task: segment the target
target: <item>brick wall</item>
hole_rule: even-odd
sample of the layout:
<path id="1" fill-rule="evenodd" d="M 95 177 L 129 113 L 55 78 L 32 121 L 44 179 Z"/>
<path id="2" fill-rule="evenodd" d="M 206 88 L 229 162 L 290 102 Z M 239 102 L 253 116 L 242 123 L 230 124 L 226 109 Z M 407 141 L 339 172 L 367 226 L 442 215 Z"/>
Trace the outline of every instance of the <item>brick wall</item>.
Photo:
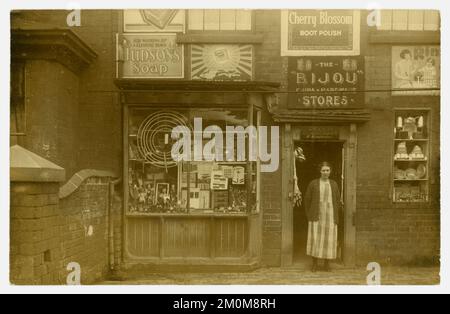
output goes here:
<path id="1" fill-rule="evenodd" d="M 116 34 L 119 30 L 119 11 L 107 10 L 82 10 L 82 25 L 73 30 L 91 47 L 99 54 L 97 60 L 81 74 L 80 97 L 79 152 L 79 169 L 102 169 L 121 174 L 122 164 L 122 108 L 114 81 L 116 75 L 115 70 Z"/>
<path id="2" fill-rule="evenodd" d="M 281 40 L 280 36 L 281 32 L 281 10 L 255 10 L 254 17 L 255 32 L 264 34 L 264 40 L 262 44 L 255 46 L 255 59 L 254 63 L 255 69 L 255 79 L 261 81 L 276 82 L 281 84 L 280 91 L 287 91 L 287 75 L 288 57 L 281 57 Z M 287 98 L 285 93 L 279 94 L 280 100 L 280 106 L 286 106 Z"/>
<path id="3" fill-rule="evenodd" d="M 115 73 L 115 34 L 118 30 L 118 11 L 106 10 L 81 10 L 81 26 L 69 28 L 75 33 L 99 55 L 90 66 L 75 74 L 59 63 L 41 60 L 28 60 L 26 64 L 27 136 L 18 140 L 18 144 L 64 167 L 69 177 L 82 169 L 102 169 L 120 173 L 122 164 L 122 111 L 114 81 Z M 52 10 L 41 10 L 37 11 L 21 11 L 12 15 L 12 23 L 13 27 L 38 28 L 67 28 L 66 19 L 70 11 Z"/>
<path id="4" fill-rule="evenodd" d="M 254 14 L 255 20 L 255 31 L 265 34 L 263 44 L 255 46 L 255 74 L 256 80 L 264 81 L 277 82 L 281 83 L 281 89 L 285 91 L 287 82 L 287 58 L 280 57 L 280 50 L 281 46 L 280 37 L 281 28 L 280 23 L 281 16 L 279 10 L 256 10 Z M 263 173 L 261 176 L 261 205 L 263 216 L 263 228 L 262 241 L 263 245 L 262 258 L 262 264 L 270 266 L 279 266 L 281 262 L 281 242 L 282 218 L 281 209 L 282 205 L 281 182 L 281 164 L 279 170 L 273 173 Z M 268 126 L 275 124 L 269 114 L 265 113 L 262 118 L 262 124 Z M 281 93 L 280 102 L 280 106 L 284 103 L 286 98 Z"/>
<path id="5" fill-rule="evenodd" d="M 90 284 L 102 279 L 109 273 L 108 204 L 109 191 L 108 178 L 90 178 L 85 181 L 74 193 L 63 199 L 59 200 L 59 183 L 11 183 L 11 281 L 15 284 L 66 284 L 66 279 L 70 272 L 67 268 L 68 263 L 77 262 L 81 268 L 81 284 Z M 120 262 L 120 224 L 114 223 L 116 228 L 115 241 L 116 252 L 115 257 L 116 264 Z M 115 222 L 120 219 L 120 203 L 116 200 L 113 209 Z"/>
<path id="6" fill-rule="evenodd" d="M 91 178 L 81 185 L 79 189 L 68 197 L 61 200 L 60 205 L 61 233 L 61 240 L 63 265 L 67 265 L 72 262 L 80 264 L 82 272 L 82 278 L 84 283 L 89 283 L 104 277 L 108 272 L 108 197 L 109 193 L 107 181 L 105 179 Z"/>
<path id="7" fill-rule="evenodd" d="M 17 140 L 20 145 L 51 161 L 64 167 L 70 176 L 79 170 L 77 165 L 78 145 L 77 131 L 78 125 L 78 112 L 79 88 L 77 75 L 58 63 L 44 60 L 28 60 L 25 67 L 26 75 L 26 136 Z"/>
<path id="8" fill-rule="evenodd" d="M 12 283 L 17 284 L 48 284 L 60 282 L 60 275 L 63 265 L 61 260 L 62 256 L 60 241 L 59 242 L 58 195 L 59 188 L 57 183 L 11 183 L 11 210 L 10 267 L 10 275 Z"/>
<path id="9" fill-rule="evenodd" d="M 366 89 L 386 90 L 382 92 L 372 92 L 366 94 L 366 103 L 372 112 L 371 120 L 358 128 L 358 163 L 357 186 L 357 215 L 356 219 L 357 237 L 357 260 L 359 264 L 374 262 L 400 264 L 430 264 L 439 262 L 440 248 L 440 197 L 439 193 L 440 171 L 440 97 L 413 96 L 391 96 L 391 45 L 372 45 L 368 44 L 366 59 Z M 392 200 L 392 172 L 394 113 L 394 108 L 431 108 L 431 119 L 432 127 L 430 171 L 431 199 L 430 204 L 394 204 Z"/>

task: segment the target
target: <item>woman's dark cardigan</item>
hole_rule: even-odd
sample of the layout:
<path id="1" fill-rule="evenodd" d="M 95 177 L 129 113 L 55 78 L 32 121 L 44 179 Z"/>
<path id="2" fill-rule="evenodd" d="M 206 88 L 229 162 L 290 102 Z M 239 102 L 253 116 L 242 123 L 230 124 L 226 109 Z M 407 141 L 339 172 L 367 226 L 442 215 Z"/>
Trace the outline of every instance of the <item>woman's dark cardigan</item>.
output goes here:
<path id="1" fill-rule="evenodd" d="M 305 209 L 307 218 L 309 222 L 319 221 L 320 207 L 320 179 L 316 179 L 309 184 L 305 197 Z M 334 180 L 329 180 L 331 188 L 333 205 L 334 211 L 334 219 L 336 224 L 339 224 L 339 214 L 341 211 L 341 207 L 340 194 L 338 185 Z"/>

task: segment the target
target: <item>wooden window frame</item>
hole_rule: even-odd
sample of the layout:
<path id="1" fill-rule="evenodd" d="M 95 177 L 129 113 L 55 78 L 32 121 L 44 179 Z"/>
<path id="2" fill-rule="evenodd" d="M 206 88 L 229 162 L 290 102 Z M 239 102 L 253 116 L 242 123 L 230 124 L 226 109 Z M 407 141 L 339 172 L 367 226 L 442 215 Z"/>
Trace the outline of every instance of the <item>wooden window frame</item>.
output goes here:
<path id="1" fill-rule="evenodd" d="M 251 29 L 249 30 L 236 30 L 238 29 L 232 30 L 205 30 L 205 25 L 203 19 L 203 29 L 201 30 L 191 30 L 189 26 L 190 11 L 192 10 L 188 9 L 187 8 L 185 18 L 186 16 L 186 29 L 185 27 L 186 34 L 212 34 L 231 35 L 239 33 L 240 34 L 252 34 L 254 33 L 255 25 L 255 11 L 253 10 L 249 10 L 251 14 L 250 13 L 251 21 L 250 20 Z M 203 10 L 203 15 L 205 11 L 210 9 L 201 9 L 199 10 Z M 218 10 L 229 10 L 227 9 L 215 9 Z M 235 9 L 233 10 L 237 11 L 240 9 Z M 219 23 L 219 28 L 220 26 L 220 21 Z M 229 9 L 232 10 L 234 9 Z"/>

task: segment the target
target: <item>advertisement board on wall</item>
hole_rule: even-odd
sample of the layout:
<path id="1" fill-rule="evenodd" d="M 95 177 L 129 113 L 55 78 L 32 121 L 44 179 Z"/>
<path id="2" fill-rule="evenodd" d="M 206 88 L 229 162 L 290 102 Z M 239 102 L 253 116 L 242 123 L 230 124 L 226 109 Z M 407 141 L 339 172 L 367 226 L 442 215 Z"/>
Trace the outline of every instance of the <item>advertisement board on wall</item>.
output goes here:
<path id="1" fill-rule="evenodd" d="M 124 32 L 184 32 L 185 28 L 185 11 L 176 9 L 149 9 L 145 10 L 124 10 L 123 12 Z"/>
<path id="2" fill-rule="evenodd" d="M 283 10 L 281 16 L 281 56 L 352 56 L 360 54 L 360 12 L 356 10 Z"/>
<path id="3" fill-rule="evenodd" d="M 429 46 L 394 46 L 392 49 L 392 83 L 393 95 L 440 95 L 440 46 L 431 45 Z"/>
<path id="4" fill-rule="evenodd" d="M 157 79 L 166 78 L 184 78 L 184 51 L 183 46 L 176 43 L 176 34 L 125 34 L 118 36 L 117 55 L 117 78 L 153 78 Z"/>
<path id="5" fill-rule="evenodd" d="M 238 81 L 248 81 L 252 80 L 253 74 L 253 45 L 191 45 L 191 79 L 196 80 Z"/>
<path id="6" fill-rule="evenodd" d="M 338 108 L 342 109 L 359 108 L 364 106 L 364 63 L 364 59 L 361 57 L 294 57 L 289 58 L 288 73 L 289 107 L 297 109 L 327 109 Z"/>

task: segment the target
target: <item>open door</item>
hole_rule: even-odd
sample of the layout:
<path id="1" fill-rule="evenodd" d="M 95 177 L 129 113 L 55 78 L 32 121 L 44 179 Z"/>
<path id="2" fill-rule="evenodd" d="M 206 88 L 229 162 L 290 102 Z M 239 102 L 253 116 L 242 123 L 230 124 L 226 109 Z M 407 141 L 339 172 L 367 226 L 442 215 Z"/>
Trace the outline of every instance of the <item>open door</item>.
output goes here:
<path id="1" fill-rule="evenodd" d="M 340 197 L 343 202 L 344 198 L 343 190 L 344 184 L 344 143 L 340 141 L 303 141 L 294 143 L 295 147 L 302 147 L 306 160 L 302 162 L 296 161 L 296 166 L 299 190 L 304 196 L 310 182 L 320 177 L 318 166 L 321 162 L 326 161 L 332 165 L 333 170 L 330 178 L 338 183 L 341 193 Z M 310 259 L 306 254 L 306 250 L 308 229 L 308 223 L 303 202 L 302 206 L 295 206 L 293 210 L 294 214 L 293 220 L 294 222 L 293 231 L 293 262 L 300 264 L 308 263 Z M 338 234 L 338 262 L 342 261 L 342 257 L 344 244 L 344 216 L 341 212 Z"/>
<path id="2" fill-rule="evenodd" d="M 341 216 L 338 234 L 339 240 L 339 260 L 347 266 L 355 265 L 356 255 L 356 234 L 355 217 L 356 213 L 357 142 L 357 128 L 356 124 L 337 126 L 294 126 L 286 124 L 283 131 L 283 156 L 288 156 L 283 159 L 282 168 L 283 177 L 282 182 L 283 197 L 282 202 L 282 245 L 281 266 L 288 266 L 294 264 L 292 263 L 310 265 L 310 258 L 306 256 L 307 231 L 308 225 L 303 205 L 299 207 L 293 206 L 294 192 L 293 186 L 294 151 L 297 146 L 302 146 L 307 163 L 296 164 L 297 169 L 298 185 L 302 193 L 306 192 L 307 185 L 312 180 L 319 177 L 317 167 L 321 161 L 328 161 L 333 165 L 335 170 L 331 178 L 337 182 L 341 190 L 341 197 L 344 207 Z"/>

